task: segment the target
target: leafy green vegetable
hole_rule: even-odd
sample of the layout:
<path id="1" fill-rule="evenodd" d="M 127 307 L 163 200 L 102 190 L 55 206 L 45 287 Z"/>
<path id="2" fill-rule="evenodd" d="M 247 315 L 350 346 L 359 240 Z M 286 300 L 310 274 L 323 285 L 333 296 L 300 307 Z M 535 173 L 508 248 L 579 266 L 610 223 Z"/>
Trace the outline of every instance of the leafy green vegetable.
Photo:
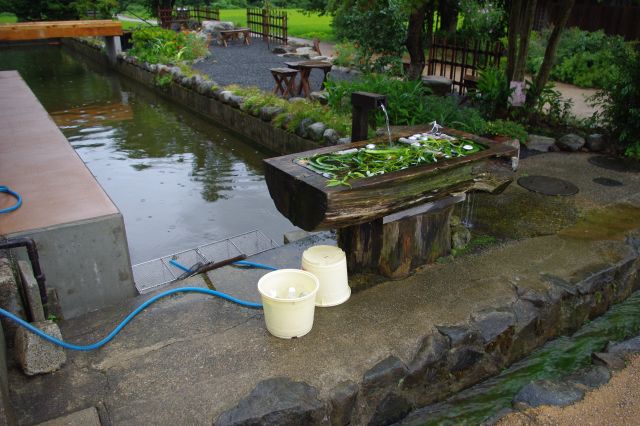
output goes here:
<path id="1" fill-rule="evenodd" d="M 468 139 L 457 139 L 446 136 L 423 135 L 419 137 L 417 135 L 409 139 L 402 138 L 395 144 L 389 145 L 379 144 L 374 147 L 368 145 L 364 148 L 356 148 L 324 154 L 318 154 L 311 157 L 298 159 L 300 163 L 328 178 L 327 186 L 350 185 L 349 181 L 356 179 L 375 176 L 406 169 L 418 165 L 435 163 L 441 160 L 465 156 L 483 150 L 484 146 Z"/>

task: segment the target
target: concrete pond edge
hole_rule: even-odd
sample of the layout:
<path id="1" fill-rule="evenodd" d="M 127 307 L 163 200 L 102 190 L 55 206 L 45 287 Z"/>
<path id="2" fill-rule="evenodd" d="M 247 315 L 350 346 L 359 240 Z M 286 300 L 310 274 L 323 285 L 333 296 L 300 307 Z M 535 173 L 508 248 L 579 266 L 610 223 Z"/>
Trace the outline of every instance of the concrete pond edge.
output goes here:
<path id="1" fill-rule="evenodd" d="M 310 150 L 325 146 L 336 145 L 338 133 L 327 128 L 323 123 L 315 123 L 307 119 L 304 128 L 296 129 L 300 135 L 274 126 L 271 122 L 280 111 L 275 107 L 263 107 L 257 117 L 241 109 L 244 98 L 216 87 L 216 83 L 204 79 L 198 75 L 188 77 L 181 74 L 180 68 L 159 64 L 140 63 L 133 57 L 119 54 L 115 63 L 110 63 L 106 54 L 102 51 L 100 46 L 92 44 L 84 39 L 61 39 L 61 43 L 66 47 L 145 86 L 160 95 L 206 118 L 214 120 L 216 124 L 226 128 L 241 136 L 282 155 Z M 161 74 L 168 74 L 172 76 L 172 82 L 164 86 L 157 86 L 156 79 Z M 315 128 L 322 124 L 323 133 L 317 137 Z M 331 133 L 331 139 L 324 136 L 326 132 Z"/>
<path id="2" fill-rule="evenodd" d="M 507 305 L 472 313 L 467 322 L 456 324 L 442 324 L 425 333 L 413 357 L 406 362 L 391 354 L 365 372 L 360 382 L 346 381 L 340 383 L 321 399 L 318 390 L 309 384 L 286 377 L 275 377 L 259 382 L 252 391 L 234 406 L 221 413 L 214 422 L 215 425 L 279 424 L 284 425 L 309 424 L 327 424 L 336 425 L 361 424 L 380 425 L 400 422 L 413 410 L 445 399 L 453 394 L 493 376 L 553 338 L 574 332 L 586 321 L 604 314 L 611 305 L 621 302 L 640 288 L 640 233 L 627 237 L 627 243 L 633 250 L 633 255 L 611 266 L 598 270 L 586 278 L 574 283 L 552 276 L 541 276 L 548 286 L 546 293 L 512 286 L 516 301 Z"/>

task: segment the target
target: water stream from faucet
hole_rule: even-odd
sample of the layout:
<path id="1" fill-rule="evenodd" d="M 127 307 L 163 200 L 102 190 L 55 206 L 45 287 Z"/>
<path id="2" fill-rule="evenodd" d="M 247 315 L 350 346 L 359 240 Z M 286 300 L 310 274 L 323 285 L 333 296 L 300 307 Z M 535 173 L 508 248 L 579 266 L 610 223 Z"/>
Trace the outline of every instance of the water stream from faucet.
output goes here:
<path id="1" fill-rule="evenodd" d="M 389 145 L 392 145 L 392 138 L 390 129 L 390 125 L 388 113 L 384 104 L 381 103 L 380 106 L 385 116 L 387 130 L 389 142 Z"/>

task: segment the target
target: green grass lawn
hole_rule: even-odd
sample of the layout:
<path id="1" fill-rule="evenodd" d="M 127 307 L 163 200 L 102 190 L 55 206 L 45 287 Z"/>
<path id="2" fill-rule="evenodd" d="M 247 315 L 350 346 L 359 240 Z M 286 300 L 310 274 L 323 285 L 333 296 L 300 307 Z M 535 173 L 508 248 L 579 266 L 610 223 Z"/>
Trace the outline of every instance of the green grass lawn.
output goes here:
<path id="1" fill-rule="evenodd" d="M 6 12 L 2 12 L 1 14 L 0 12 L 0 24 L 3 23 L 13 23 L 17 22 L 17 18 L 14 14 Z"/>
<path id="2" fill-rule="evenodd" d="M 286 9 L 288 20 L 288 32 L 290 36 L 310 39 L 317 38 L 323 41 L 333 41 L 334 37 L 331 25 L 332 17 L 328 16 L 322 16 L 315 14 L 308 15 L 303 13 L 296 9 Z M 246 26 L 246 9 L 220 9 L 220 19 L 223 21 L 230 21 L 241 26 Z"/>
<path id="3" fill-rule="evenodd" d="M 288 16 L 288 32 L 290 36 L 309 39 L 318 38 L 323 41 L 334 41 L 334 37 L 331 25 L 332 17 L 328 16 L 322 16 L 315 14 L 308 15 L 303 13 L 296 9 L 286 9 Z M 236 24 L 242 26 L 246 26 L 246 9 L 221 9 L 220 14 L 221 20 L 234 22 Z M 0 23 L 10 23 L 17 22 L 16 16 L 9 13 L 0 13 Z M 140 17 L 145 19 L 152 18 L 146 10 L 140 7 L 131 6 L 133 12 Z M 140 24 L 132 22 L 121 21 L 124 30 L 131 30 L 148 24 Z M 134 17 L 132 14 L 128 14 L 124 11 L 123 15 Z"/>
<path id="4" fill-rule="evenodd" d="M 148 27 L 149 25 L 143 22 L 139 23 L 135 22 L 123 21 L 121 19 L 120 23 L 121 22 L 123 29 L 124 30 L 128 31 L 133 30 L 140 28 Z"/>

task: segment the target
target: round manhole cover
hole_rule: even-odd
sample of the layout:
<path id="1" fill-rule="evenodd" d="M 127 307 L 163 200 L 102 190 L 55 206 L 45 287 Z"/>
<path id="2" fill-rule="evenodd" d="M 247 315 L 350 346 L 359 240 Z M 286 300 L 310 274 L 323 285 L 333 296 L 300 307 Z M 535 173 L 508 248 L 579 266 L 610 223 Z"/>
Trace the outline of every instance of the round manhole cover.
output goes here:
<path id="1" fill-rule="evenodd" d="M 523 187 L 531 191 L 547 195 L 558 195 L 567 196 L 576 194 L 580 189 L 570 182 L 561 179 L 545 176 L 535 176 L 529 176 L 518 178 L 518 184 Z"/>
<path id="2" fill-rule="evenodd" d="M 593 183 L 594 182 L 601 185 L 611 187 L 621 186 L 624 184 L 623 183 L 617 180 L 611 179 L 604 177 L 598 177 L 593 179 Z"/>
<path id="3" fill-rule="evenodd" d="M 611 156 L 591 156 L 588 161 L 592 164 L 599 167 L 609 170 L 620 172 L 640 172 L 640 161 L 635 160 L 628 158 L 623 158 Z"/>

